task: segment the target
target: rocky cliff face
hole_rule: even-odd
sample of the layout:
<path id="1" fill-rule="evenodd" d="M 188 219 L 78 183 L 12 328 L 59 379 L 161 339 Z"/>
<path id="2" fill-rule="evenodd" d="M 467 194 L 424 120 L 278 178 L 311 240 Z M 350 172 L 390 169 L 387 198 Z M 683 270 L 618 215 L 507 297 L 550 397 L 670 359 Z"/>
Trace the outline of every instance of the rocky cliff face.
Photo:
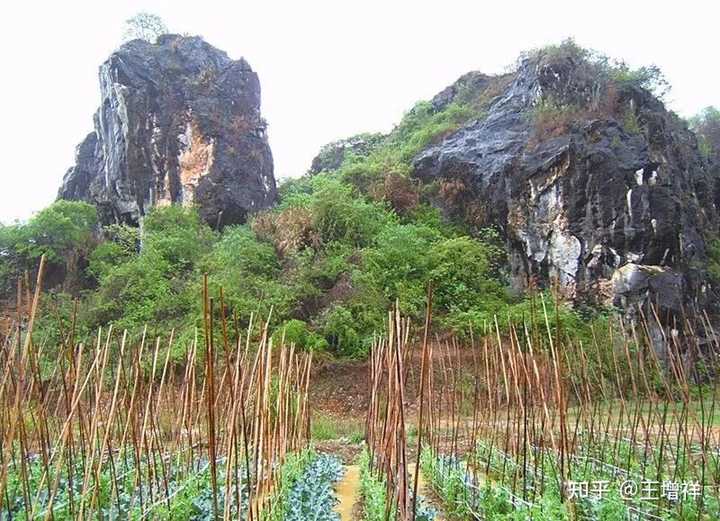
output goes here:
<path id="1" fill-rule="evenodd" d="M 491 102 L 485 116 L 468 124 L 420 154 L 414 161 L 414 177 L 439 185 L 437 201 L 446 212 L 479 227 L 493 225 L 501 229 L 511 253 L 512 278 L 520 289 L 533 279 L 547 285 L 556 283 L 568 298 L 585 297 L 628 308 L 651 297 L 664 308 L 677 311 L 682 305 L 707 303 L 710 289 L 707 282 L 705 233 L 718 231 L 718 215 L 709 168 L 699 153 L 694 134 L 651 93 L 630 82 L 604 80 L 584 60 L 569 56 L 549 58 L 541 54 L 524 59 L 504 91 Z M 482 90 L 486 76 L 475 74 L 460 80 Z M 452 87 L 434 99 L 432 104 L 447 104 L 455 95 Z"/>
<path id="2" fill-rule="evenodd" d="M 115 52 L 100 68 L 101 105 L 94 117 L 94 129 L 79 146 L 76 153 L 76 164 L 65 174 L 58 198 L 84 200 L 97 205 L 102 223 L 124 222 L 137 223 L 152 206 L 172 204 L 197 205 L 204 220 L 213 226 L 244 222 L 248 213 L 269 207 L 277 198 L 272 157 L 265 132 L 266 125 L 260 114 L 260 85 L 257 75 L 244 59 L 233 60 L 198 37 L 164 35 L 154 45 L 140 39 L 128 42 Z"/>

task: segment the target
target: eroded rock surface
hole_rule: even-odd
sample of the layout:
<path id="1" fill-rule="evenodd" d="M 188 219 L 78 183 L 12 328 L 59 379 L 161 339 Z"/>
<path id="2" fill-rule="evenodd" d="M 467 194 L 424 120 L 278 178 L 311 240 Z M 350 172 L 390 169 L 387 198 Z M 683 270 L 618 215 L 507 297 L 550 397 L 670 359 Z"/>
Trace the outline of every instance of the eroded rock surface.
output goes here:
<path id="1" fill-rule="evenodd" d="M 578 80 L 576 62 L 565 60 L 549 64 L 538 58 L 525 60 L 506 89 L 491 102 L 485 117 L 473 121 L 420 154 L 414 162 L 414 177 L 439 185 L 439 194 L 456 194 L 451 198 L 436 198 L 445 212 L 478 227 L 499 226 L 509 246 L 513 281 L 521 289 L 532 279 L 546 285 L 557 283 L 569 299 L 583 296 L 628 307 L 653 299 L 667 309 L 678 309 L 680 303 L 707 303 L 708 292 L 705 232 L 717 233 L 718 217 L 709 165 L 700 156 L 694 134 L 651 93 L 634 85 L 610 93 L 613 107 L 599 106 L 566 118 L 565 127 L 539 131 L 534 117 L 541 102 L 551 99 L 564 106 L 586 107 L 592 103 L 592 85 Z M 463 78 L 481 89 L 486 77 L 476 75 Z M 447 104 L 455 92 L 450 88 L 439 95 L 438 102 Z"/>
<path id="2" fill-rule="evenodd" d="M 197 205 L 204 220 L 213 226 L 244 222 L 248 213 L 271 206 L 277 198 L 272 156 L 265 133 L 266 125 L 260 114 L 260 87 L 258 76 L 244 59 L 233 60 L 198 37 L 163 35 L 155 45 L 139 39 L 123 44 L 100 68 L 101 105 L 94 117 L 94 129 L 79 146 L 76 153 L 76 163 L 65 175 L 58 196 L 65 199 L 85 200 L 97 205 L 102 223 L 124 222 L 137 223 L 152 206 L 172 204 Z"/>

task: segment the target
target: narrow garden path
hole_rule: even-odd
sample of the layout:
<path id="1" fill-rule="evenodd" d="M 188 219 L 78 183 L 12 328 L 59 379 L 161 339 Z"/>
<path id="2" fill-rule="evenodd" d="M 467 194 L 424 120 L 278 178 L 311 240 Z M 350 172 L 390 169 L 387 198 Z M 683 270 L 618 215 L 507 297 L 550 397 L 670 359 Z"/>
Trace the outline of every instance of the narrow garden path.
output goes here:
<path id="1" fill-rule="evenodd" d="M 339 481 L 335 487 L 335 494 L 339 501 L 333 510 L 339 514 L 341 521 L 357 521 L 358 505 L 360 498 L 359 492 L 360 488 L 360 467 L 357 465 L 345 465 L 343 478 Z M 425 502 L 433 507 L 437 513 L 434 521 L 445 521 L 446 517 L 443 511 L 441 503 L 437 495 L 433 490 L 429 483 L 425 480 L 421 471 L 418 478 L 419 484 L 419 494 L 423 497 Z M 408 465 L 408 475 L 411 481 L 414 474 L 414 465 Z"/>
<path id="2" fill-rule="evenodd" d="M 339 502 L 334 509 L 340 515 L 341 521 L 354 521 L 354 509 L 355 505 L 359 499 L 360 475 L 360 469 L 358 465 L 348 465 L 344 467 L 345 472 L 343 477 L 337 485 L 335 491 Z"/>

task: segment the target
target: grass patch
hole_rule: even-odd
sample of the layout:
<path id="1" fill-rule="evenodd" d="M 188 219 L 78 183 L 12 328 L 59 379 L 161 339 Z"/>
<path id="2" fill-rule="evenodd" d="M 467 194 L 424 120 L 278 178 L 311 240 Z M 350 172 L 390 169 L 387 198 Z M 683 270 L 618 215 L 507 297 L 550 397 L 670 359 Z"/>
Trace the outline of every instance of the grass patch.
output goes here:
<path id="1" fill-rule="evenodd" d="M 326 441 L 342 439 L 350 441 L 352 443 L 359 443 L 365 438 L 363 422 L 356 419 L 338 417 L 323 415 L 319 415 L 313 418 L 311 429 L 311 436 L 314 441 Z"/>

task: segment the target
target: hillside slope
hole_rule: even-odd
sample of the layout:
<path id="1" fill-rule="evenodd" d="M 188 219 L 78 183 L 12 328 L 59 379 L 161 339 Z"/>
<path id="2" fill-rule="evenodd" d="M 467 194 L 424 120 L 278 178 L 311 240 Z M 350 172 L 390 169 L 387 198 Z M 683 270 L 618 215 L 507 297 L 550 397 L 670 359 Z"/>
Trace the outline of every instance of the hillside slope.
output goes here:
<path id="1" fill-rule="evenodd" d="M 458 105 L 475 104 L 476 111 L 460 128 L 441 135 L 414 155 L 407 170 L 410 177 L 422 181 L 424 196 L 447 217 L 478 231 L 491 226 L 499 230 L 507 247 L 511 284 L 522 292 L 532 285 L 555 286 L 565 297 L 628 309 L 650 297 L 665 308 L 677 312 L 684 306 L 705 307 L 712 291 L 707 273 L 708 258 L 706 242 L 718 237 L 718 209 L 714 191 L 720 185 L 688 124 L 667 110 L 655 92 L 664 86 L 656 68 L 633 70 L 577 47 L 571 41 L 524 55 L 513 73 L 494 77 L 472 72 L 433 98 L 428 109 L 436 114 Z M 371 158 L 356 137 L 323 151 L 328 171 L 336 166 L 338 149 L 351 159 L 359 154 Z M 321 167 L 323 154 L 313 162 L 314 173 Z"/>

